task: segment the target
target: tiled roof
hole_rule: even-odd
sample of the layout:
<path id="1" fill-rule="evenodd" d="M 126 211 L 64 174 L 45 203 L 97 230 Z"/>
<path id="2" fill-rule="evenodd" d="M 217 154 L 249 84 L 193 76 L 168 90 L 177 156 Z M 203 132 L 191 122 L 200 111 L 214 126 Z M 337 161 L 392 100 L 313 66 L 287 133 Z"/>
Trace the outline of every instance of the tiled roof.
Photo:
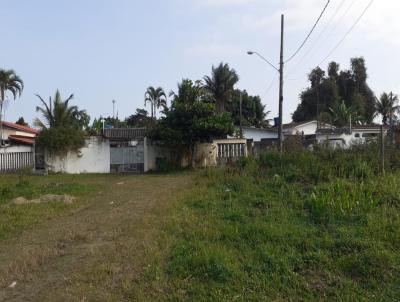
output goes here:
<path id="1" fill-rule="evenodd" d="M 32 134 L 38 135 L 40 131 L 36 129 L 25 126 L 19 125 L 18 124 L 4 121 L 1 122 L 3 126 L 7 127 L 24 132 L 26 132 Z"/>

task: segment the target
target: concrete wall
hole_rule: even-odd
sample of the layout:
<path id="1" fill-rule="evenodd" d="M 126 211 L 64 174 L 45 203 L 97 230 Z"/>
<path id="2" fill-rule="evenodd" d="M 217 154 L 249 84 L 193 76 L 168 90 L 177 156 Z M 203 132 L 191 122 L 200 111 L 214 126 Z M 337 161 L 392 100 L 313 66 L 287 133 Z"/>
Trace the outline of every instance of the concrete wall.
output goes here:
<path id="1" fill-rule="evenodd" d="M 218 148 L 218 144 L 224 144 L 228 143 L 233 144 L 243 144 L 247 146 L 247 142 L 246 139 L 229 139 L 225 140 L 216 140 L 211 143 L 202 143 L 196 144 L 194 151 L 193 160 L 193 168 L 202 168 L 216 166 L 218 165 L 217 156 Z M 171 160 L 175 154 L 174 150 L 170 150 L 167 148 L 160 147 L 146 139 L 145 142 L 145 172 L 152 171 L 156 171 L 156 158 L 164 158 L 168 160 Z M 183 155 L 180 161 L 181 167 L 186 167 L 190 166 L 190 160 L 189 155 Z M 245 156 L 248 155 L 246 146 L 245 151 Z"/>
<path id="2" fill-rule="evenodd" d="M 46 166 L 49 171 L 59 173 L 79 174 L 84 173 L 110 173 L 110 144 L 108 140 L 100 137 L 91 137 L 86 139 L 85 146 L 78 152 L 68 152 L 68 154 L 64 156 L 57 156 L 49 154 L 46 154 L 45 159 Z"/>

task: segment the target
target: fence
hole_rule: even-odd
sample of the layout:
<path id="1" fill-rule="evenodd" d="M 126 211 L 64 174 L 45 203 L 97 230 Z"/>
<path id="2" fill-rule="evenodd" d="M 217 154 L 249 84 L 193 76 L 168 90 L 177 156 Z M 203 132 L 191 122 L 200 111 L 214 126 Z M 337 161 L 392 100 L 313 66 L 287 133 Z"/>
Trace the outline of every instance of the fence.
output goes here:
<path id="1" fill-rule="evenodd" d="M 245 139 L 228 139 L 226 140 L 215 140 L 214 143 L 217 147 L 217 153 L 216 155 L 217 165 L 225 165 L 231 162 L 233 162 L 242 157 L 247 157 L 247 143 Z"/>
<path id="2" fill-rule="evenodd" d="M 33 152 L 14 152 L 6 153 L 0 152 L 0 173 L 5 173 L 16 172 L 21 169 L 24 168 L 32 167 L 33 169 L 34 163 Z"/>

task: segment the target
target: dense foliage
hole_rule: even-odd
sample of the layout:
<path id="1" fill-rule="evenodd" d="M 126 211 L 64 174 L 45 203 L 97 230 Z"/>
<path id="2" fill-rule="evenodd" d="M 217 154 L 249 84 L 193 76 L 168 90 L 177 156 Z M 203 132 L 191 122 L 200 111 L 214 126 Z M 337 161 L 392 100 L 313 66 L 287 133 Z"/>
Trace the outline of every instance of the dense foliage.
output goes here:
<path id="1" fill-rule="evenodd" d="M 170 108 L 165 108 L 164 115 L 150 131 L 150 138 L 165 146 L 172 147 L 175 151 L 177 162 L 185 152 L 192 158 L 195 144 L 201 142 L 209 142 L 215 138 L 222 138 L 229 134 L 233 133 L 233 125 L 231 117 L 228 113 L 215 113 L 215 105 L 204 101 L 203 89 L 198 84 L 194 84 L 191 80 L 184 80 L 178 86 L 178 91 L 175 95 Z"/>
<path id="2" fill-rule="evenodd" d="M 148 113 L 145 109 L 136 109 L 136 110 L 135 114 L 128 116 L 125 121 L 128 127 L 137 128 L 148 128 L 155 123 L 153 121 L 151 118 Z"/>
<path id="3" fill-rule="evenodd" d="M 35 125 L 41 128 L 41 132 L 36 141 L 38 145 L 43 147 L 50 152 L 59 154 L 79 150 L 84 144 L 87 129 L 89 124 L 90 118 L 85 110 L 79 110 L 77 106 L 72 106 L 68 103 L 72 100 L 73 95 L 63 101 L 58 89 L 55 94 L 54 98 L 49 97 L 49 102 L 47 103 L 38 95 L 43 107 L 38 106 L 36 110 L 42 114 L 42 120 L 38 119 L 35 120 Z"/>
<path id="4" fill-rule="evenodd" d="M 293 120 L 296 122 L 306 121 L 318 118 L 323 121 L 327 122 L 331 122 L 340 126 L 343 124 L 344 120 L 336 120 L 332 117 L 341 113 L 336 114 L 334 110 L 338 108 L 340 110 L 345 108 L 341 106 L 343 103 L 351 114 L 353 121 L 369 124 L 372 123 L 376 113 L 375 102 L 375 96 L 373 92 L 367 84 L 367 71 L 364 58 L 360 57 L 351 59 L 351 66 L 350 70 L 344 70 L 340 71 L 338 63 L 330 62 L 328 69 L 328 75 L 319 67 L 313 69 L 309 75 L 310 87 L 304 90 L 300 95 L 301 102 L 293 115 Z"/>
<path id="5" fill-rule="evenodd" d="M 231 102 L 228 102 L 226 106 L 226 111 L 231 113 L 233 120 L 235 125 L 240 125 L 240 99 L 242 96 L 242 122 L 243 126 L 247 126 L 261 128 L 269 126 L 268 120 L 266 119 L 269 112 L 264 111 L 266 106 L 262 104 L 261 98 L 258 96 L 252 96 L 248 94 L 246 90 L 242 91 L 237 89 L 233 93 Z"/>

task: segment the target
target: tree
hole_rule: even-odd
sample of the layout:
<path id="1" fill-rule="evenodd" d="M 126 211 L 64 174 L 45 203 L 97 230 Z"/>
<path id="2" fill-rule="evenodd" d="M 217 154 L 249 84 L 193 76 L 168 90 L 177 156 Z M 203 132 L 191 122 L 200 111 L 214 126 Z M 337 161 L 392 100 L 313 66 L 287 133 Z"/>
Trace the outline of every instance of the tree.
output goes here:
<path id="1" fill-rule="evenodd" d="M 378 100 L 377 98 L 376 101 L 376 113 L 382 116 L 382 124 L 384 125 L 388 125 L 388 120 L 390 125 L 391 125 L 395 115 L 399 110 L 398 101 L 399 100 L 397 95 L 393 95 L 392 91 L 391 93 L 383 93 Z"/>
<path id="2" fill-rule="evenodd" d="M 231 113 L 233 121 L 236 126 L 240 125 L 240 99 L 242 96 L 242 122 L 243 126 L 248 126 L 260 128 L 267 127 L 269 126 L 269 122 L 266 118 L 270 111 L 265 112 L 265 105 L 263 105 L 259 96 L 252 96 L 247 93 L 247 91 L 235 90 L 232 95 L 232 101 L 227 104 L 226 109 L 227 112 Z"/>
<path id="3" fill-rule="evenodd" d="M 234 87 L 237 83 L 239 81 L 239 77 L 234 69 L 230 69 L 229 64 L 220 63 L 220 65 L 216 67 L 212 66 L 212 73 L 211 77 L 207 76 L 204 77 L 204 89 L 208 92 L 211 99 L 215 104 L 217 113 L 221 113 L 225 112 L 225 107 L 227 103 L 231 100 L 232 95 L 234 91 Z"/>
<path id="4" fill-rule="evenodd" d="M 140 128 L 145 128 L 150 127 L 151 123 L 152 125 L 152 120 L 150 116 L 149 118 L 148 112 L 144 109 L 137 109 L 135 114 L 132 115 L 128 117 L 125 121 L 127 125 L 127 126 L 131 127 Z"/>
<path id="5" fill-rule="evenodd" d="M 29 126 L 28 123 L 26 123 L 23 117 L 20 117 L 16 122 L 16 124 L 23 126 L 29 127 L 27 126 Z"/>
<path id="6" fill-rule="evenodd" d="M 171 108 L 164 108 L 164 115 L 149 133 L 150 138 L 159 143 L 174 149 L 177 161 L 181 158 L 183 154 L 187 153 L 192 160 L 190 162 L 192 163 L 195 145 L 200 142 L 210 142 L 215 138 L 221 138 L 233 133 L 234 130 L 232 120 L 228 113 L 221 113 L 219 114 L 215 112 L 215 104 L 209 103 L 204 101 L 201 87 L 195 84 L 190 80 L 184 80 L 178 86 L 178 91 L 171 103 Z"/>
<path id="7" fill-rule="evenodd" d="M 150 103 L 151 109 L 151 118 L 157 119 L 156 118 L 156 109 L 163 108 L 167 107 L 167 99 L 166 95 L 164 91 L 161 87 L 155 88 L 151 86 L 147 88 L 145 95 L 145 107 L 147 103 Z"/>
<path id="8" fill-rule="evenodd" d="M 79 110 L 77 106 L 70 106 L 69 102 L 73 99 L 73 95 L 71 95 L 64 101 L 57 89 L 54 98 L 50 97 L 47 104 L 40 95 L 37 95 L 43 107 L 37 106 L 36 111 L 41 113 L 42 119 L 35 119 L 35 125 L 42 129 L 40 134 L 37 139 L 37 144 L 45 147 L 48 151 L 56 153 L 65 153 L 69 151 L 76 151 L 83 146 L 86 134 L 85 130 L 87 130 L 90 119 L 85 110 Z"/>
<path id="9" fill-rule="evenodd" d="M 2 144 L 3 132 L 2 124 L 3 110 L 4 104 L 7 98 L 7 92 L 10 92 L 13 96 L 14 100 L 19 96 L 21 96 L 24 86 L 22 79 L 12 70 L 8 70 L 0 69 L 0 144 Z"/>
<path id="10" fill-rule="evenodd" d="M 300 122 L 327 116 L 327 114 L 332 114 L 330 109 L 339 104 L 340 106 L 342 99 L 347 108 L 352 108 L 353 114 L 357 113 L 360 118 L 360 122 L 367 124 L 372 123 L 375 115 L 375 95 L 366 82 L 368 78 L 367 71 L 364 58 L 360 57 L 351 59 L 351 66 L 350 70 L 344 70 L 340 71 L 339 64 L 335 62 L 331 62 L 328 67 L 328 76 L 326 76 L 324 71 L 318 67 L 312 70 L 309 75 L 310 87 L 306 88 L 300 95 L 301 102 L 296 110 L 293 114 L 293 121 Z"/>

